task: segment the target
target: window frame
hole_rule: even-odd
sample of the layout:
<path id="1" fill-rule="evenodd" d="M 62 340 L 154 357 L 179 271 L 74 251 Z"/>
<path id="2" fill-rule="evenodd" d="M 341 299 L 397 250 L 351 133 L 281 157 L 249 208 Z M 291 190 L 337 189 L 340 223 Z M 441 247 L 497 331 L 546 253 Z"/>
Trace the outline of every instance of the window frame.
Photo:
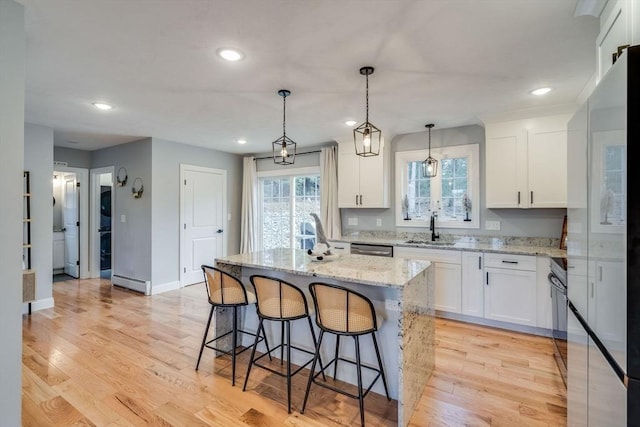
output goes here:
<path id="1" fill-rule="evenodd" d="M 479 167 L 480 161 L 479 144 L 460 145 L 435 148 L 431 148 L 431 156 L 438 160 L 438 175 L 432 179 L 431 192 L 431 200 L 441 200 L 442 186 L 441 161 L 445 159 L 467 157 L 467 194 L 472 203 L 472 208 L 469 216 L 472 221 L 445 221 L 440 218 L 436 221 L 436 227 L 443 228 L 480 229 L 480 178 Z M 397 227 L 429 227 L 429 221 L 404 220 L 402 209 L 402 200 L 407 191 L 408 186 L 407 177 L 407 164 L 411 162 L 422 161 L 428 157 L 429 153 L 427 149 L 402 151 L 395 153 L 395 214 Z"/>
<path id="2" fill-rule="evenodd" d="M 258 198 L 257 202 L 258 206 L 258 221 L 260 229 L 258 235 L 258 246 L 260 250 L 264 250 L 263 241 L 263 211 L 264 213 L 263 204 L 264 198 L 263 187 L 260 182 L 264 178 L 287 177 L 292 181 L 297 177 L 315 175 L 321 176 L 320 166 L 313 166 L 311 167 L 287 168 L 276 170 L 260 171 L 256 173 L 257 185 L 258 186 L 257 193 Z M 290 227 L 290 233 L 292 241 L 289 242 L 294 244 L 293 248 L 295 248 L 295 236 L 296 234 L 293 226 L 294 222 L 291 220 Z M 294 210 L 293 203 L 290 203 L 290 218 L 294 219 Z M 295 198 L 295 187 L 291 181 L 291 193 L 290 197 Z M 322 191 L 322 187 L 320 187 L 320 195 Z"/>

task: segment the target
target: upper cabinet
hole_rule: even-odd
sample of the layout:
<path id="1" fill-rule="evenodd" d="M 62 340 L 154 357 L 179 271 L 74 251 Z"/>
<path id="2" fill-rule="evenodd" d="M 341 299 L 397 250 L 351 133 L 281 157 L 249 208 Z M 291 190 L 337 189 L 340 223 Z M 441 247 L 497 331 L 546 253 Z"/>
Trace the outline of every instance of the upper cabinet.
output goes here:
<path id="1" fill-rule="evenodd" d="M 486 208 L 566 208 L 567 204 L 566 186 L 567 178 L 567 125 L 570 115 L 555 115 L 531 119 L 486 124 L 486 155 L 485 164 L 486 186 Z"/>
<path id="2" fill-rule="evenodd" d="M 379 156 L 362 157 L 355 154 L 355 147 L 353 141 L 339 142 L 338 173 L 338 202 L 340 208 L 390 208 L 389 192 L 390 164 L 389 146 L 382 139 L 380 152 Z"/>
<path id="3" fill-rule="evenodd" d="M 640 44 L 640 3 L 636 0 L 610 0 L 607 4 L 600 17 L 600 32 L 596 42 L 597 56 L 597 81 L 599 82 L 606 73 L 611 67 L 622 46 Z"/>

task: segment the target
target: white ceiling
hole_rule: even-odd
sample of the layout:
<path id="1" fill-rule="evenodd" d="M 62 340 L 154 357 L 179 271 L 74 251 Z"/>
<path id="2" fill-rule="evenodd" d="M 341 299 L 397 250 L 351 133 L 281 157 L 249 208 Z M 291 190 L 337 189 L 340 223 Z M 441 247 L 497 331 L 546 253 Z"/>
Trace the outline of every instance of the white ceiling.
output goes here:
<path id="1" fill-rule="evenodd" d="M 590 16 L 573 17 L 576 0 L 78 0 L 19 0 L 25 7 L 27 40 L 26 121 L 55 128 L 55 145 L 92 150 L 149 136 L 237 153 L 257 153 L 271 150 L 270 142 L 282 135 L 282 99 L 276 92 L 283 87 L 293 92 L 287 100 L 287 134 L 302 147 L 351 137 L 344 120 L 364 121 L 365 79 L 358 71 L 361 66 L 374 65 L 375 72 L 370 78 L 370 121 L 381 129 L 387 140 L 398 134 L 421 131 L 431 121 L 439 128 L 481 123 L 480 119 L 515 111 L 528 112 L 549 108 L 570 109 L 594 72 L 598 20 Z M 216 49 L 229 46 L 241 49 L 247 57 L 239 63 L 227 63 L 215 55 Z M 528 95 L 528 90 L 547 85 L 556 89 L 544 98 Z M 106 113 L 90 106 L 95 101 L 108 102 L 116 107 Z M 241 146 L 234 141 L 246 137 L 248 144 Z"/>

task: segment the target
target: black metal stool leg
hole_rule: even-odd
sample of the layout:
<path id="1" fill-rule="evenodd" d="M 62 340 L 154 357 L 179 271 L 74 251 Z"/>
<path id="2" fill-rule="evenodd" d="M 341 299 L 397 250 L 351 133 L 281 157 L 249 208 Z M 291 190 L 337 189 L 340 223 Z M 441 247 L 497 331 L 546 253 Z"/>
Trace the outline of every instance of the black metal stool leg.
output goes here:
<path id="1" fill-rule="evenodd" d="M 360 350 L 359 342 L 359 338 L 357 335 L 353 337 L 355 341 L 356 359 L 357 370 L 358 390 L 358 395 L 360 411 L 361 425 L 363 427 L 365 426 L 364 413 L 364 401 L 362 381 L 361 365 Z"/>
<path id="2" fill-rule="evenodd" d="M 208 320 L 201 345 L 197 362 L 195 370 L 197 371 L 199 367 L 199 365 L 203 352 L 206 342 L 206 340 L 210 326 L 215 307 L 213 306 L 212 305 L 210 312 Z"/>
<path id="3" fill-rule="evenodd" d="M 281 356 L 280 358 L 281 362 L 281 366 L 284 362 L 284 353 L 285 333 L 285 325 L 283 320 L 281 323 Z"/>
<path id="4" fill-rule="evenodd" d="M 389 401 L 391 400 L 388 388 L 385 374 L 381 359 L 376 337 L 374 332 L 372 332 L 372 336 L 375 349 L 379 367 L 383 383 L 385 390 L 386 396 Z"/>
<path id="5" fill-rule="evenodd" d="M 313 324 L 310 317 L 307 317 L 312 337 L 313 341 L 314 347 L 317 345 L 317 341 L 314 328 L 313 329 Z M 324 382 L 325 380 L 326 382 L 326 377 L 324 371 L 324 367 L 320 355 L 318 359 Z"/>
<path id="6" fill-rule="evenodd" d="M 268 356 L 270 361 L 272 361 L 271 350 L 270 350 L 267 338 L 267 335 L 263 325 L 261 322 L 261 327 Z M 260 331 L 258 329 L 257 333 L 258 335 Z"/>
<path id="7" fill-rule="evenodd" d="M 307 402 L 310 391 L 311 386 L 314 376 L 316 364 L 318 360 L 320 352 L 321 345 L 324 334 L 324 330 L 321 330 L 319 338 L 317 344 L 311 368 L 304 399 L 303 404 L 301 411 L 301 414 L 303 414 L 306 407 Z"/>
<path id="8" fill-rule="evenodd" d="M 336 335 L 336 342 L 335 355 L 334 370 L 334 374 L 333 378 L 335 382 L 337 376 L 339 351 L 340 339 L 340 335 Z"/>
<path id="9" fill-rule="evenodd" d="M 233 335 L 232 342 L 232 348 L 231 352 L 232 358 L 232 386 L 235 386 L 236 359 L 237 339 L 237 331 L 238 327 L 237 322 L 237 308 L 235 305 L 233 308 L 233 326 L 232 335 Z"/>
<path id="10" fill-rule="evenodd" d="M 259 339 L 261 330 L 264 331 L 263 323 L 263 319 L 261 318 L 260 317 L 260 321 L 253 346 L 247 371 L 243 387 L 243 392 L 244 390 L 245 392 L 248 381 L 252 365 L 253 365 L 256 349 Z"/>
<path id="11" fill-rule="evenodd" d="M 288 413 L 291 413 L 291 351 L 290 328 L 290 321 L 286 320 L 286 334 L 287 356 L 287 377 L 286 375 L 287 383 L 287 393 L 288 409 Z"/>

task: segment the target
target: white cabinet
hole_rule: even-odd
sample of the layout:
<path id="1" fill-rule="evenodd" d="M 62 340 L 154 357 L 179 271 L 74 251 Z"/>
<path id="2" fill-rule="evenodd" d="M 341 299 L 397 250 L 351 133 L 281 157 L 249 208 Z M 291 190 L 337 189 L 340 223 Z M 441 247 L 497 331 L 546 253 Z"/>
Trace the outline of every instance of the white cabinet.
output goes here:
<path id="1" fill-rule="evenodd" d="M 612 67 L 614 54 L 618 54 L 618 47 L 626 45 L 634 45 L 640 43 L 640 3 L 636 0 L 611 0 L 607 4 L 600 17 L 600 32 L 596 40 L 597 52 L 597 81 L 599 82 L 606 73 Z"/>
<path id="2" fill-rule="evenodd" d="M 57 232 L 53 232 L 53 270 L 64 269 L 65 264 L 64 260 L 65 252 L 65 247 L 64 232 L 59 231 Z"/>
<path id="3" fill-rule="evenodd" d="M 484 294 L 483 271 L 483 253 L 479 252 L 470 252 L 462 251 L 462 314 L 479 317 L 483 317 L 484 313 Z"/>
<path id="4" fill-rule="evenodd" d="M 536 256 L 496 254 L 485 254 L 485 272 L 484 309 L 485 318 L 499 321 L 531 326 L 536 326 Z"/>
<path id="5" fill-rule="evenodd" d="M 350 254 L 350 243 L 337 241 L 328 241 L 331 247 L 331 251 L 341 255 L 348 254 Z"/>
<path id="6" fill-rule="evenodd" d="M 486 161 L 485 165 L 486 181 L 486 208 L 566 208 L 567 123 L 570 115 L 556 115 L 530 119 L 486 124 Z"/>
<path id="7" fill-rule="evenodd" d="M 364 157 L 358 156 L 355 152 L 353 141 L 347 141 L 339 143 L 338 172 L 338 202 L 340 208 L 390 208 L 389 187 L 390 152 L 383 139 L 381 143 L 380 153 L 378 156 Z"/>
<path id="8" fill-rule="evenodd" d="M 434 264 L 435 296 L 435 309 L 453 313 L 461 313 L 462 309 L 461 256 L 461 252 L 456 250 L 439 250 L 420 248 L 394 247 L 394 256 L 402 258 L 431 260 Z"/>

